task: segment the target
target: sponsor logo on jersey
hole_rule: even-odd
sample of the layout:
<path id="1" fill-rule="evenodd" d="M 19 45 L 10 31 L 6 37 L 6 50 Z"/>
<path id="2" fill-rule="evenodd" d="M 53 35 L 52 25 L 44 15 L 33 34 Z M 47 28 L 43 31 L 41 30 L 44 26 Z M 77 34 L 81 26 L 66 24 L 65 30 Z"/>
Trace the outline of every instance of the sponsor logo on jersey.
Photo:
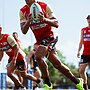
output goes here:
<path id="1" fill-rule="evenodd" d="M 43 23 L 45 24 L 43 24 L 32 26 L 31 27 L 32 30 L 39 29 L 47 26 L 47 24 Z"/>

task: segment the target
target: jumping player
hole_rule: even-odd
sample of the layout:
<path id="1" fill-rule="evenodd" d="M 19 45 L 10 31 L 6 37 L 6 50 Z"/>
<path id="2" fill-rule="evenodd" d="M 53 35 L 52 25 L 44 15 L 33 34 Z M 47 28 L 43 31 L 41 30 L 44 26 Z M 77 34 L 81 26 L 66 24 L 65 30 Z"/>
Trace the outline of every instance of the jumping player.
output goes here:
<path id="1" fill-rule="evenodd" d="M 71 72 L 69 68 L 63 64 L 57 56 L 56 54 L 55 45 L 57 41 L 57 38 L 54 37 L 54 33 L 53 32 L 52 27 L 54 27 L 58 28 L 58 22 L 55 16 L 54 15 L 52 10 L 49 5 L 43 2 L 35 0 L 24 0 L 26 1 L 26 5 L 20 9 L 20 21 L 22 33 L 25 34 L 28 32 L 29 28 L 31 28 L 32 32 L 33 32 L 36 39 L 37 43 L 39 46 L 35 54 L 35 57 L 36 59 L 42 74 L 43 79 L 45 84 L 42 86 L 47 90 L 52 90 L 52 87 L 49 76 L 48 67 L 44 60 L 44 57 L 47 56 L 48 56 L 48 60 L 52 63 L 54 67 L 64 74 L 66 76 L 72 81 L 77 85 L 75 86 L 79 89 L 77 90 L 83 90 L 82 80 L 81 79 L 77 79 Z M 43 13 L 40 13 L 39 16 L 40 21 L 35 23 L 34 21 L 33 23 L 32 17 L 30 13 L 30 6 L 35 2 L 36 2 L 41 6 Z"/>
<path id="2" fill-rule="evenodd" d="M 78 50 L 77 57 L 79 57 L 80 56 L 80 52 L 82 48 L 82 46 L 84 46 L 83 53 L 81 56 L 80 66 L 80 75 L 83 79 L 84 83 L 83 86 L 85 90 L 88 90 L 87 80 L 86 69 L 87 66 L 90 62 L 90 15 L 88 15 L 87 18 L 88 26 L 83 28 L 82 27 L 81 33 L 81 37 Z"/>
<path id="3" fill-rule="evenodd" d="M 2 59 L 4 52 L 9 56 L 9 58 L 7 68 L 7 74 L 11 79 L 14 83 L 16 87 L 16 89 L 19 89 L 20 90 L 21 87 L 22 90 L 26 90 L 23 86 L 21 82 L 17 79 L 16 80 L 15 76 L 13 75 L 16 68 L 17 69 L 19 70 L 22 77 L 32 80 L 38 83 L 40 82 L 40 80 L 30 74 L 27 74 L 26 65 L 26 61 L 24 59 L 23 52 L 19 46 L 18 47 L 17 43 L 13 37 L 8 34 L 3 34 L 2 32 L 2 28 L 0 25 L 0 61 Z"/>

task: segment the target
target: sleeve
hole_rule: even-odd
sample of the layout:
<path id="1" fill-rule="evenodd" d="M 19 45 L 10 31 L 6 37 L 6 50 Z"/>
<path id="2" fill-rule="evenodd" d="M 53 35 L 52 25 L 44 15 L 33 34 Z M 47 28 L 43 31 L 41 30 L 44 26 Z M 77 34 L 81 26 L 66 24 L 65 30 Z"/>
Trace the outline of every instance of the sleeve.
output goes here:
<path id="1" fill-rule="evenodd" d="M 12 36 L 8 36 L 7 41 L 11 47 L 13 47 L 18 44 L 17 43 L 15 40 Z"/>
<path id="2" fill-rule="evenodd" d="M 83 29 L 82 27 L 81 32 L 85 33 L 83 32 L 86 32 L 84 27 Z"/>
<path id="3" fill-rule="evenodd" d="M 20 23 L 25 23 L 26 21 L 26 19 L 22 11 L 21 10 L 19 14 L 20 18 Z"/>
<path id="4" fill-rule="evenodd" d="M 46 14 L 47 18 L 56 18 L 54 14 L 53 9 L 49 6 L 51 5 L 47 5 L 46 8 Z"/>

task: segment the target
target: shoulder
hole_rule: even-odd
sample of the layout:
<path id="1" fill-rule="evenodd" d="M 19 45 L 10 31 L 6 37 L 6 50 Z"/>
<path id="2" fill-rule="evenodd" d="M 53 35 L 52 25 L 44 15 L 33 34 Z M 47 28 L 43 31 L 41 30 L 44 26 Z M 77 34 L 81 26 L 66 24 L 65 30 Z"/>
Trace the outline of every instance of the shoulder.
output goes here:
<path id="1" fill-rule="evenodd" d="M 83 31 L 88 29 L 88 27 L 85 27 L 81 29 Z"/>
<path id="2" fill-rule="evenodd" d="M 28 6 L 29 5 L 25 5 L 19 10 L 24 13 L 25 12 L 29 10 L 30 10 Z"/>
<path id="3" fill-rule="evenodd" d="M 38 1 L 37 2 L 41 7 L 45 9 L 47 6 L 48 5 L 44 2 Z"/>
<path id="4" fill-rule="evenodd" d="M 11 34 L 4 34 L 4 38 L 8 38 L 10 35 Z"/>
<path id="5" fill-rule="evenodd" d="M 37 1 L 38 4 L 43 5 L 47 5 L 47 3 L 41 1 Z"/>

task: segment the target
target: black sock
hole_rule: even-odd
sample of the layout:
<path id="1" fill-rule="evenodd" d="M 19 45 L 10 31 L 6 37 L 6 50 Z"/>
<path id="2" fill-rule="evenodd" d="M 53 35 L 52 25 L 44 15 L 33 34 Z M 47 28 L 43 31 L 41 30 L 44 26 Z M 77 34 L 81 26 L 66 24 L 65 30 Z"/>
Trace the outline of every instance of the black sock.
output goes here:
<path id="1" fill-rule="evenodd" d="M 50 88 L 51 84 L 50 79 L 49 78 L 45 78 L 44 81 L 44 83 L 48 85 Z"/>
<path id="2" fill-rule="evenodd" d="M 88 85 L 87 84 L 83 84 L 83 88 L 86 90 L 88 90 Z"/>

